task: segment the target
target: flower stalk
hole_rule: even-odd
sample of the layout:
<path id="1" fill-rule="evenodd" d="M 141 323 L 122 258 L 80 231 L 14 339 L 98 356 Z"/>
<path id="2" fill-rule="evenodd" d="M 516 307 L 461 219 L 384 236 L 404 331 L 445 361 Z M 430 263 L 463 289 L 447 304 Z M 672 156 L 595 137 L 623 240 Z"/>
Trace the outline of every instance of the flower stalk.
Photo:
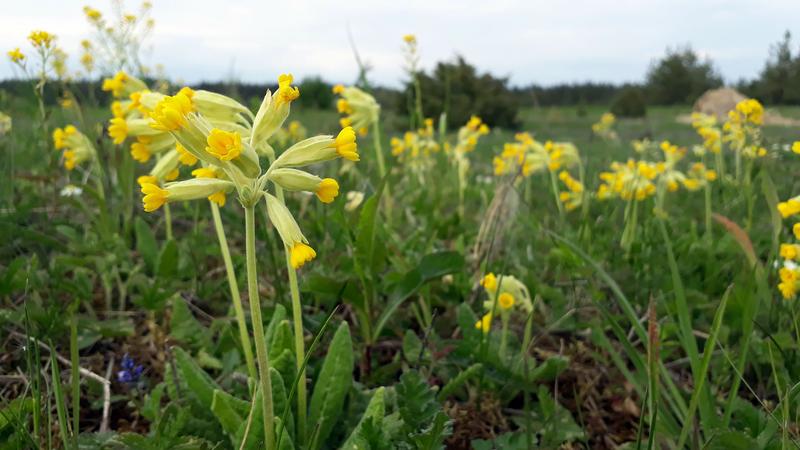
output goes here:
<path id="1" fill-rule="evenodd" d="M 214 201 L 209 201 L 211 208 L 214 224 L 225 266 L 228 283 L 238 325 L 241 343 L 248 371 L 250 378 L 254 380 L 258 379 L 258 375 L 252 350 L 252 346 L 248 332 L 246 319 L 236 278 L 224 229 L 222 223 L 218 205 Z"/>
<path id="2" fill-rule="evenodd" d="M 259 294 L 256 265 L 255 242 L 254 204 L 247 204 L 245 208 L 246 250 L 246 262 L 249 299 L 258 368 L 260 374 L 259 381 L 262 393 L 263 424 L 264 428 L 265 446 L 267 450 L 273 450 L 275 441 L 274 432 L 274 417 L 270 371 L 270 367 L 259 298 Z"/>

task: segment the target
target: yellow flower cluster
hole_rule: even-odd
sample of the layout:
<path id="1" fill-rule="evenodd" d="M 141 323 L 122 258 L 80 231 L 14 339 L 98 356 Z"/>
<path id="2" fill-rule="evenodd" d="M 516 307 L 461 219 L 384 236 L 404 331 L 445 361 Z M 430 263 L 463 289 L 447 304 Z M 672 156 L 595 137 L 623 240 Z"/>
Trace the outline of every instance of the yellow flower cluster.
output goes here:
<path id="1" fill-rule="evenodd" d="M 269 181 L 286 191 L 306 191 L 315 193 L 321 202 L 331 203 L 339 193 L 339 185 L 335 180 L 328 178 L 323 179 L 297 168 L 338 158 L 358 161 L 355 131 L 347 126 L 336 136 L 317 136 L 299 141 L 287 149 L 263 171 L 256 150 L 260 146 L 272 149 L 267 142 L 281 127 L 288 116 L 290 104 L 299 96 L 299 90 L 291 85 L 292 75 L 282 75 L 279 79 L 279 89 L 273 94 L 268 91 L 255 116 L 232 99 L 213 93 L 185 88 L 173 96 L 160 96 L 155 105 L 150 106 L 149 93 L 143 93 L 138 101 L 148 112 L 145 120 L 152 131 L 168 135 L 178 144 L 175 150 L 162 157 L 151 172 L 152 178 L 140 179 L 145 211 L 154 211 L 169 202 L 206 198 L 221 205 L 225 205 L 225 194 L 235 191 L 242 206 L 251 207 L 263 198 L 266 202 L 269 218 L 277 230 L 289 252 L 291 265 L 297 269 L 316 256 L 288 208 L 266 189 Z M 160 186 L 153 182 L 162 179 L 153 173 L 165 161 L 174 159 L 176 164 L 203 162 L 203 167 L 192 172 L 194 179 L 170 183 Z M 129 125 L 134 119 L 129 117 L 124 118 Z M 135 108 L 131 115 L 138 114 L 140 108 Z"/>
<path id="2" fill-rule="evenodd" d="M 380 106 L 373 96 L 354 86 L 346 87 L 342 85 L 337 85 L 333 87 L 333 93 L 339 95 L 341 98 L 337 100 L 337 109 L 340 114 L 345 115 L 340 120 L 340 124 L 342 128 L 351 126 L 357 130 L 360 135 L 366 135 L 370 127 L 377 123 L 380 112 Z"/>
<path id="3" fill-rule="evenodd" d="M 486 312 L 479 321 L 476 322 L 475 327 L 485 333 L 490 331 L 493 318 L 498 312 L 503 320 L 507 320 L 510 312 L 516 307 L 527 313 L 532 312 L 533 306 L 528 289 L 524 284 L 513 276 L 509 275 L 502 275 L 498 276 L 490 272 L 485 275 L 480 281 L 480 285 L 484 288 L 488 298 L 483 305 Z"/>
<path id="4" fill-rule="evenodd" d="M 576 146 L 569 142 L 559 142 L 547 141 L 543 144 L 537 141 L 528 133 L 518 133 L 515 137 L 515 142 L 505 144 L 501 155 L 494 158 L 493 162 L 495 175 L 499 176 L 509 174 L 521 175 L 525 177 L 537 172 L 546 170 L 553 173 L 557 172 L 564 168 L 575 167 L 581 160 Z"/>
<path id="5" fill-rule="evenodd" d="M 748 158 L 752 159 L 766 156 L 768 152 L 765 147 L 761 146 L 761 125 L 763 125 L 764 109 L 762 105 L 755 99 L 749 99 L 741 101 L 737 104 L 734 110 L 729 111 L 728 119 L 723 126 L 724 134 L 722 138 L 724 142 L 728 142 L 733 150 Z"/>
<path id="6" fill-rule="evenodd" d="M 482 122 L 481 118 L 473 115 L 465 125 L 460 128 L 457 137 L 457 142 L 455 148 L 455 152 L 468 153 L 474 150 L 480 137 L 488 134 L 490 130 L 488 126 Z"/>
<path id="7" fill-rule="evenodd" d="M 785 299 L 792 300 L 796 298 L 800 287 L 800 221 L 793 223 L 792 232 L 795 242 L 781 244 L 779 254 L 782 259 L 782 266 L 779 270 L 779 280 L 778 288 Z M 778 211 L 784 219 L 796 217 L 800 219 L 800 195 L 799 195 L 778 204 Z M 800 147 L 797 142 L 792 147 Z"/>
<path id="8" fill-rule="evenodd" d="M 604 182 L 598 187 L 597 197 L 602 200 L 618 197 L 624 200 L 632 200 L 643 201 L 656 193 L 656 187 L 653 182 L 659 174 L 659 165 L 644 161 L 635 161 L 631 158 L 625 163 L 613 162 L 610 167 L 612 171 L 600 173 L 600 179 Z"/>
<path id="9" fill-rule="evenodd" d="M 29 34 L 28 39 L 33 47 L 44 50 L 52 47 L 56 37 L 52 34 L 46 31 L 39 30 L 35 30 Z"/>
<path id="10" fill-rule="evenodd" d="M 292 144 L 299 142 L 307 137 L 307 130 L 298 120 L 292 120 L 286 128 L 281 128 L 274 134 L 270 140 L 271 143 L 281 148 L 284 148 Z"/>
<path id="11" fill-rule="evenodd" d="M 600 120 L 592 125 L 592 130 L 595 135 L 607 141 L 614 141 L 618 140 L 618 136 L 614 128 L 616 121 L 615 115 L 609 112 L 607 112 L 602 114 Z"/>
<path id="12" fill-rule="evenodd" d="M 96 151 L 90 140 L 73 125 L 68 125 L 63 128 L 57 128 L 53 131 L 52 135 L 54 146 L 56 150 L 63 150 L 62 156 L 63 164 L 66 169 L 71 171 L 79 164 L 86 161 L 94 161 L 96 157 Z"/>
<path id="13" fill-rule="evenodd" d="M 691 115 L 692 121 L 692 125 L 698 134 L 703 140 L 703 148 L 712 153 L 717 154 L 721 152 L 722 148 L 722 132 L 717 125 L 716 117 L 712 115 L 708 115 L 701 113 L 694 113 Z"/>
<path id="14" fill-rule="evenodd" d="M 441 147 L 434 137 L 434 133 L 433 120 L 429 118 L 424 120 L 424 128 L 421 128 L 416 131 L 409 131 L 405 133 L 402 139 L 393 136 L 390 141 L 391 153 L 401 162 L 408 165 L 412 170 L 419 171 L 429 167 L 433 162 L 430 158 L 431 155 L 440 151 Z"/>
<path id="15" fill-rule="evenodd" d="M 571 211 L 581 206 L 582 205 L 585 191 L 583 183 L 571 176 L 566 170 L 559 172 L 559 178 L 565 185 L 568 191 L 560 192 L 559 195 L 559 200 L 563 203 L 566 210 Z"/>

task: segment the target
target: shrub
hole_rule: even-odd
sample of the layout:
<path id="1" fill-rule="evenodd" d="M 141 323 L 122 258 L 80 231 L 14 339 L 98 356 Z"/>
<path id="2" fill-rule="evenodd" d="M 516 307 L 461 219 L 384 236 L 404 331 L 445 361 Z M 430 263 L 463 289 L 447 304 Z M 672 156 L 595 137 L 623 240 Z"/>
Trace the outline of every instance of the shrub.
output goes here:
<path id="1" fill-rule="evenodd" d="M 646 103 L 644 95 L 640 88 L 631 86 L 623 89 L 613 100 L 610 107 L 611 112 L 618 117 L 644 117 L 646 114 Z"/>
<path id="2" fill-rule="evenodd" d="M 467 122 L 471 115 L 478 115 L 490 126 L 516 128 L 519 124 L 517 115 L 519 107 L 517 97 L 509 87 L 507 78 L 498 78 L 488 73 L 478 74 L 477 69 L 468 63 L 461 56 L 452 62 L 439 62 L 431 75 L 422 72 L 418 75 L 421 83 L 423 114 L 427 117 L 438 117 L 443 111 L 447 112 L 449 128 L 457 127 Z M 407 98 L 413 98 L 413 85 L 409 82 L 406 88 L 407 94 L 399 104 L 400 111 L 404 112 L 408 111 Z"/>
<path id="3" fill-rule="evenodd" d="M 647 88 L 651 103 L 667 105 L 674 104 L 688 104 L 695 100 L 707 90 L 721 86 L 722 80 L 710 60 L 701 60 L 689 46 L 681 49 L 668 49 L 664 57 L 651 65 L 647 75 Z"/>

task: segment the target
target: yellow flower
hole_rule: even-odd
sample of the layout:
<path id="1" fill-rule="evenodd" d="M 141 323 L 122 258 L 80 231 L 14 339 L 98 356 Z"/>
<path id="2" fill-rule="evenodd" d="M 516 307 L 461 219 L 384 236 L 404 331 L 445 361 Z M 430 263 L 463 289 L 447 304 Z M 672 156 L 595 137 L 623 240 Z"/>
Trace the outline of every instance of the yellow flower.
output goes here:
<path id="1" fill-rule="evenodd" d="M 187 151 L 180 143 L 176 143 L 176 150 L 179 154 L 179 160 L 182 164 L 187 166 L 191 166 L 195 165 L 198 161 L 196 157 Z"/>
<path id="2" fill-rule="evenodd" d="M 332 88 L 332 92 L 337 95 L 342 93 L 343 92 L 345 88 L 343 85 L 339 84 L 337 84 Z"/>
<path id="3" fill-rule="evenodd" d="M 780 213 L 783 218 L 787 218 L 793 215 L 800 214 L 800 196 L 790 199 L 785 202 L 780 202 L 777 207 Z"/>
<path id="4" fill-rule="evenodd" d="M 276 93 L 277 99 L 276 101 L 280 103 L 290 103 L 294 100 L 298 98 L 300 94 L 298 87 L 292 87 L 291 84 L 293 81 L 293 76 L 290 74 L 283 74 L 279 76 L 279 87 Z"/>
<path id="5" fill-rule="evenodd" d="M 157 185 L 151 183 L 147 183 L 141 186 L 141 191 L 144 195 L 143 200 L 143 207 L 146 212 L 152 212 L 158 209 L 167 202 L 168 195 L 168 191 L 157 186 Z"/>
<path id="6" fill-rule="evenodd" d="M 324 178 L 319 184 L 316 193 L 316 195 L 322 203 L 331 203 L 339 193 L 339 186 L 336 180 L 331 178 Z"/>
<path id="7" fill-rule="evenodd" d="M 800 222 L 796 223 L 795 223 L 793 227 L 793 232 L 796 238 L 796 239 L 800 240 Z"/>
<path id="8" fill-rule="evenodd" d="M 336 138 L 334 144 L 337 154 L 346 159 L 353 161 L 359 161 L 360 159 L 357 151 L 356 136 L 353 128 L 348 126 L 341 130 L 341 131 Z"/>
<path id="9" fill-rule="evenodd" d="M 239 157 L 242 149 L 241 135 L 237 132 L 229 132 L 215 128 L 213 128 L 207 138 L 207 144 L 206 151 L 222 161 L 230 161 Z"/>
<path id="10" fill-rule="evenodd" d="M 55 39 L 55 36 L 45 31 L 39 30 L 34 30 L 29 34 L 28 38 L 32 45 L 35 47 L 46 49 L 50 47 Z"/>
<path id="11" fill-rule="evenodd" d="M 137 185 L 138 183 L 140 187 L 142 187 L 146 184 L 154 184 L 154 186 L 157 182 L 157 178 L 155 176 L 149 175 L 144 175 L 137 178 Z"/>
<path id="12" fill-rule="evenodd" d="M 187 125 L 186 115 L 192 111 L 193 107 L 190 97 L 180 92 L 174 96 L 167 96 L 160 100 L 150 115 L 154 122 L 151 126 L 156 129 L 164 131 L 172 131 L 180 129 Z"/>
<path id="13" fill-rule="evenodd" d="M 492 317 L 492 313 L 486 313 L 480 320 L 476 322 L 475 327 L 476 329 L 481 330 L 484 334 L 488 333 L 491 329 Z"/>
<path id="14" fill-rule="evenodd" d="M 791 148 L 794 153 L 799 154 L 800 154 L 800 141 L 795 141 L 792 145 L 792 147 Z"/>
<path id="15" fill-rule="evenodd" d="M 215 203 L 220 207 L 224 206 L 226 202 L 226 195 L 224 191 L 220 191 L 208 196 L 208 200 L 209 200 Z"/>
<path id="16" fill-rule="evenodd" d="M 800 245 L 796 244 L 781 244 L 780 249 L 780 257 L 786 259 L 792 261 L 796 260 L 800 254 Z"/>
<path id="17" fill-rule="evenodd" d="M 138 136 L 137 141 L 131 145 L 130 152 L 133 159 L 141 163 L 146 163 L 150 158 L 152 154 L 149 145 L 152 141 L 150 137 L 144 136 Z"/>
<path id="18" fill-rule="evenodd" d="M 316 257 L 316 253 L 313 248 L 306 244 L 301 242 L 297 242 L 291 249 L 290 254 L 290 261 L 293 268 L 297 269 L 303 266 L 307 262 L 311 261 Z"/>
<path id="19" fill-rule="evenodd" d="M 83 10 L 86 16 L 90 21 L 95 22 L 99 21 L 100 20 L 102 16 L 101 12 L 88 6 L 84 6 Z"/>
<path id="20" fill-rule="evenodd" d="M 503 310 L 507 310 L 513 307 L 514 303 L 514 297 L 510 293 L 504 292 L 499 295 L 498 300 L 499 305 Z"/>
<path id="21" fill-rule="evenodd" d="M 215 169 L 211 168 L 206 167 L 202 168 L 199 168 L 192 171 L 191 173 L 194 177 L 199 178 L 215 178 L 217 177 Z"/>
<path id="22" fill-rule="evenodd" d="M 180 174 L 180 170 L 176 168 L 169 172 L 164 176 L 164 180 L 167 181 L 172 181 L 176 179 L 177 179 Z"/>
<path id="23" fill-rule="evenodd" d="M 125 119 L 120 117 L 115 117 L 110 120 L 110 124 L 108 127 L 108 132 L 112 139 L 115 144 L 122 144 L 127 137 L 128 132 L 128 128 L 127 123 Z"/>
<path id="24" fill-rule="evenodd" d="M 403 40 L 408 44 L 410 44 L 412 45 L 417 43 L 416 36 L 412 34 L 407 34 L 403 36 Z"/>
<path id="25" fill-rule="evenodd" d="M 483 287 L 488 291 L 494 291 L 497 287 L 497 281 L 496 276 L 492 273 L 488 273 L 481 279 L 480 284 Z"/>
<path id="26" fill-rule="evenodd" d="M 7 52 L 7 54 L 11 61 L 15 63 L 19 63 L 25 59 L 25 55 L 21 52 L 19 48 L 15 48 L 15 49 Z"/>

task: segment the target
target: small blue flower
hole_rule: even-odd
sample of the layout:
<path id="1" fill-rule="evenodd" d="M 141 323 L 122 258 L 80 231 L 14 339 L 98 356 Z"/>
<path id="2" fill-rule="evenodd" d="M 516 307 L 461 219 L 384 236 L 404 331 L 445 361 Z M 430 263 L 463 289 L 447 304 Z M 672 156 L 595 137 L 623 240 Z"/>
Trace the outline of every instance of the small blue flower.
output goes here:
<path id="1" fill-rule="evenodd" d="M 127 353 L 123 356 L 121 364 L 122 370 L 117 373 L 118 381 L 129 384 L 133 384 L 138 382 L 143 372 L 144 367 L 135 363 L 134 359 L 132 358 Z"/>

